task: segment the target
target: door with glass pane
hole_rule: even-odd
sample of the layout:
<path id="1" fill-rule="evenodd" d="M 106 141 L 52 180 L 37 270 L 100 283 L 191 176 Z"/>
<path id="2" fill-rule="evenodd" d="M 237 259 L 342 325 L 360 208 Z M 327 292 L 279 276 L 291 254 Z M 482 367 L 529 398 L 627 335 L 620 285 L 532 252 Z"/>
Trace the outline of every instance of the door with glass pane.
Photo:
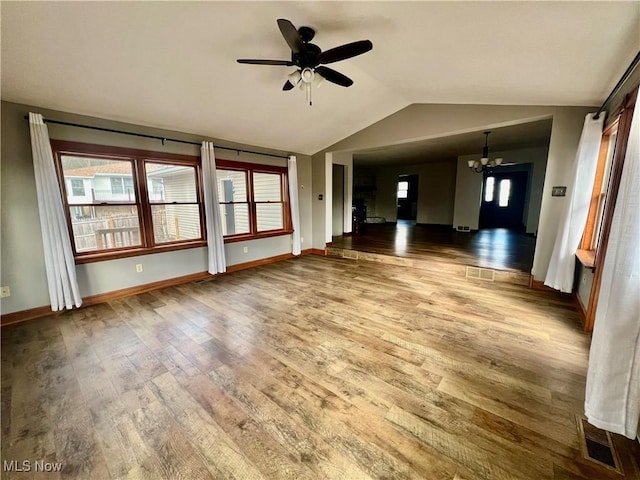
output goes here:
<path id="1" fill-rule="evenodd" d="M 525 208 L 528 178 L 528 172 L 510 172 L 508 173 L 487 173 L 484 177 L 482 200 L 479 223 L 480 228 L 505 228 L 517 230 L 524 230 L 525 218 Z"/>
<path id="2" fill-rule="evenodd" d="M 418 175 L 403 175 L 398 177 L 397 196 L 397 220 L 411 220 L 415 221 L 417 217 L 418 182 Z"/>

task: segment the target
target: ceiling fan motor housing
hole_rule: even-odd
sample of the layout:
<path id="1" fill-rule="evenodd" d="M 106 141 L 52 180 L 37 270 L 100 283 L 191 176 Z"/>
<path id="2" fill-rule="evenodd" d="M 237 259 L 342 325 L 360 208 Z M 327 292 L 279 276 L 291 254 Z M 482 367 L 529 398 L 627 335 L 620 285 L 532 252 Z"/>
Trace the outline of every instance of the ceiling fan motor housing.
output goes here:
<path id="1" fill-rule="evenodd" d="M 301 68 L 314 68 L 320 64 L 320 55 L 322 51 L 317 45 L 309 43 L 304 44 L 307 50 L 296 53 L 292 53 L 292 61 Z"/>

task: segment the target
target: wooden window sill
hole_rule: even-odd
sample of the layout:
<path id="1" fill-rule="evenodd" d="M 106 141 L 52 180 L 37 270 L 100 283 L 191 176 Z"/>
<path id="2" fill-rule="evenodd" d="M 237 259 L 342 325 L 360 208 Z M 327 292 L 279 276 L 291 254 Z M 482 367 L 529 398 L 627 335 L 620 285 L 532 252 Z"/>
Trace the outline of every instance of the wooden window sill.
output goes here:
<path id="1" fill-rule="evenodd" d="M 185 249 L 202 247 L 207 245 L 206 240 L 199 240 L 194 242 L 165 244 L 150 248 L 141 247 L 139 248 L 130 248 L 108 252 L 103 252 L 92 254 L 79 255 L 75 257 L 75 264 L 80 264 L 98 262 L 130 257 L 175 251 Z"/>
<path id="2" fill-rule="evenodd" d="M 239 236 L 225 237 L 224 239 L 224 243 L 231 243 L 245 241 L 267 238 L 278 236 L 289 235 L 293 233 L 293 230 L 278 230 L 276 231 L 267 231 L 256 234 L 238 235 Z"/>
<path id="3" fill-rule="evenodd" d="M 591 250 L 586 250 L 578 249 L 576 252 L 576 256 L 582 265 L 586 268 L 590 269 L 594 269 L 595 265 L 595 251 Z"/>

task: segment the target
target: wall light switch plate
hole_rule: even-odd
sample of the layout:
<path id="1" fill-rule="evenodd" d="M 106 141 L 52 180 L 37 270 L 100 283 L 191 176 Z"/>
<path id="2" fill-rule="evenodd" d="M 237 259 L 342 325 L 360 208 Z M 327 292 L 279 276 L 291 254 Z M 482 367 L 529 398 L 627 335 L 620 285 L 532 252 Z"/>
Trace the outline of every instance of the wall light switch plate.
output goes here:
<path id="1" fill-rule="evenodd" d="M 141 264 L 136 264 L 136 272 L 140 273 L 143 272 L 143 265 Z"/>
<path id="2" fill-rule="evenodd" d="M 247 246 L 243 247 L 243 253 L 246 253 L 244 254 L 248 253 L 249 250 Z"/>

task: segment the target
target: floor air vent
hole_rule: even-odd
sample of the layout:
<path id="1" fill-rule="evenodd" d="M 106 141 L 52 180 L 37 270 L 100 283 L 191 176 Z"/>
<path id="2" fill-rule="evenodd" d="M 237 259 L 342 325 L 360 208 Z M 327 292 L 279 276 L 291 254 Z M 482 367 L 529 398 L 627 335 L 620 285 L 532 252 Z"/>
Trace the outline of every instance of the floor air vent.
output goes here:
<path id="1" fill-rule="evenodd" d="M 610 433 L 599 429 L 589 424 L 585 418 L 580 417 L 576 417 L 577 421 L 579 437 L 581 445 L 582 454 L 584 458 L 616 472 L 622 474 L 623 473 L 620 461 L 612 441 Z"/>
<path id="2" fill-rule="evenodd" d="M 491 269 L 488 269 L 476 267 L 469 267 L 469 265 L 466 269 L 466 278 L 470 278 L 491 281 L 495 281 L 495 271 Z"/>

